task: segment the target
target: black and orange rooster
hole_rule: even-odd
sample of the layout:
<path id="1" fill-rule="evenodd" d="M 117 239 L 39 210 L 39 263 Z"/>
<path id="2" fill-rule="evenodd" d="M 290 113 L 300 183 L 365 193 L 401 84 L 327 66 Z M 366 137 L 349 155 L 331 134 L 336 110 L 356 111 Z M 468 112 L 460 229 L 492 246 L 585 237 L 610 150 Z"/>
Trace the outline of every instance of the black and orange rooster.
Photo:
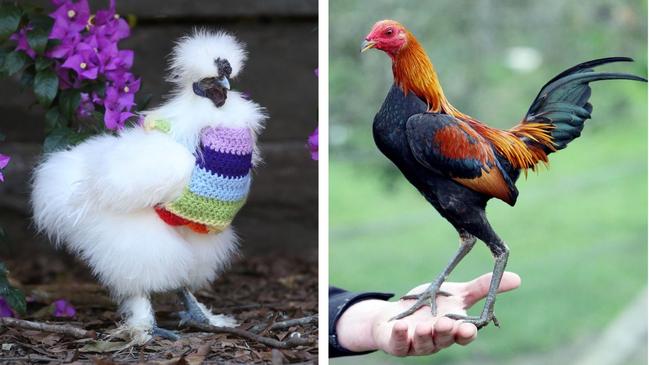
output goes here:
<path id="1" fill-rule="evenodd" d="M 384 20 L 376 23 L 362 44 L 361 52 L 373 48 L 386 52 L 392 60 L 394 83 L 374 120 L 373 133 L 376 145 L 400 170 L 403 174 L 458 232 L 460 237 L 460 248 L 442 272 L 423 293 L 414 297 L 418 300 L 412 307 L 394 318 L 398 319 L 408 316 L 424 305 L 430 305 L 435 316 L 435 298 L 443 282 L 479 239 L 487 245 L 495 258 L 493 274 L 484 307 L 479 317 L 448 315 L 474 324 L 480 329 L 492 321 L 498 326 L 494 313 L 495 296 L 508 259 L 509 249 L 488 222 L 485 211 L 487 202 L 494 197 L 514 206 L 518 193 L 515 183 L 522 170 L 533 169 L 540 162 L 547 163 L 549 154 L 564 148 L 581 133 L 585 120 L 591 117 L 592 105 L 587 101 L 592 93 L 588 83 L 599 80 L 622 79 L 648 81 L 643 78 L 629 74 L 593 71 L 593 67 L 613 62 L 633 61 L 624 57 L 605 58 L 582 63 L 559 74 L 543 87 L 521 122 L 508 130 L 495 129 L 457 110 L 445 97 L 433 65 L 415 36 L 397 21 Z"/>

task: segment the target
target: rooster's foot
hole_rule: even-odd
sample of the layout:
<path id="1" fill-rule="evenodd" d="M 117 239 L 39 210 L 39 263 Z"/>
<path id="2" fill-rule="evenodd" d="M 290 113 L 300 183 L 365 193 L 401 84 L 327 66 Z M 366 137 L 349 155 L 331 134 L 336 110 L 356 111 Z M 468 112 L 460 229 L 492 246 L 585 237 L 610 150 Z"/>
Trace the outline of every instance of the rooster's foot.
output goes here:
<path id="1" fill-rule="evenodd" d="M 181 337 L 174 331 L 173 331 L 158 327 L 156 324 L 152 329 L 151 332 L 152 336 L 174 341 L 178 340 Z"/>
<path id="2" fill-rule="evenodd" d="M 467 323 L 471 323 L 475 325 L 479 329 L 480 329 L 486 326 L 492 321 L 496 327 L 500 327 L 499 322 L 493 313 L 481 316 L 471 316 L 456 314 L 446 314 L 446 317 L 456 320 L 460 320 Z"/>
<path id="3" fill-rule="evenodd" d="M 179 294 L 186 310 L 179 312 L 180 320 L 180 325 L 190 322 L 194 322 L 202 324 L 223 327 L 236 327 L 238 324 L 234 318 L 226 315 L 215 315 L 204 305 L 198 301 L 190 291 L 184 288 Z"/>
<path id="4" fill-rule="evenodd" d="M 421 294 L 407 295 L 401 297 L 401 300 L 417 300 L 409 309 L 390 319 L 390 321 L 395 320 L 401 319 L 411 315 L 423 306 L 427 305 L 431 307 L 431 310 L 434 317 L 436 314 L 436 304 L 435 299 L 438 295 L 447 296 L 451 296 L 451 294 L 447 292 L 439 290 L 441 283 L 438 285 L 433 284 L 422 293 Z"/>

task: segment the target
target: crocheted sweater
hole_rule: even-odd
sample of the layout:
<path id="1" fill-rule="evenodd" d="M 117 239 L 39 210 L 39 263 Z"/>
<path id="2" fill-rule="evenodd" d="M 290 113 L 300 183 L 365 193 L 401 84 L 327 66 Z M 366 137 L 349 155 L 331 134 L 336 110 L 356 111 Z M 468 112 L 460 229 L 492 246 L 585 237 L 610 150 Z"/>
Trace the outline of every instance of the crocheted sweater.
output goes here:
<path id="1" fill-rule="evenodd" d="M 253 145 L 251 133 L 247 128 L 213 128 L 209 127 L 202 130 L 201 135 L 201 142 L 195 154 L 196 160 L 189 184 L 177 200 L 163 205 L 158 205 L 155 209 L 159 216 L 168 224 L 175 226 L 186 226 L 196 232 L 201 233 L 220 232 L 229 226 L 237 213 L 245 203 L 249 190 L 251 179 L 250 175 Z"/>

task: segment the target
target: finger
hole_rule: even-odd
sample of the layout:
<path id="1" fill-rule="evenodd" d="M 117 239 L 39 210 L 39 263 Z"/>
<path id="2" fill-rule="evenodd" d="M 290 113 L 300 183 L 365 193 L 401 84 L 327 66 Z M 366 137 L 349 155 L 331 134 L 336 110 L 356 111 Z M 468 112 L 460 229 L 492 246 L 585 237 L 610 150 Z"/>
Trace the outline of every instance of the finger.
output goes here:
<path id="1" fill-rule="evenodd" d="M 488 292 L 492 275 L 490 272 L 477 278 L 469 282 L 465 283 L 465 297 L 464 302 L 466 307 L 470 307 L 478 301 L 485 297 Z M 498 291 L 499 293 L 509 291 L 518 288 L 521 283 L 521 279 L 517 274 L 510 272 L 505 272 L 502 277 Z"/>
<path id="2" fill-rule="evenodd" d="M 389 342 L 389 347 L 388 352 L 396 356 L 406 356 L 408 352 L 409 348 L 408 339 L 408 326 L 405 322 L 401 321 L 397 321 L 393 326 L 391 336 Z"/>
<path id="3" fill-rule="evenodd" d="M 433 342 L 433 329 L 430 323 L 421 323 L 416 326 L 413 337 L 413 348 L 414 354 L 419 355 L 426 355 L 432 353 L 435 349 L 435 345 Z"/>
<path id="4" fill-rule="evenodd" d="M 445 317 L 440 317 L 436 322 L 434 326 L 433 335 L 433 341 L 437 350 L 442 349 L 448 347 L 454 343 L 455 339 L 455 335 L 454 330 L 457 322 L 449 318 Z"/>
<path id="5" fill-rule="evenodd" d="M 455 342 L 460 345 L 464 346 L 472 342 L 477 336 L 478 331 L 476 326 L 473 324 L 464 322 L 459 325 L 455 335 Z"/>
<path id="6" fill-rule="evenodd" d="M 430 283 L 424 283 L 410 290 L 406 295 L 418 295 L 425 291 L 430 285 Z"/>

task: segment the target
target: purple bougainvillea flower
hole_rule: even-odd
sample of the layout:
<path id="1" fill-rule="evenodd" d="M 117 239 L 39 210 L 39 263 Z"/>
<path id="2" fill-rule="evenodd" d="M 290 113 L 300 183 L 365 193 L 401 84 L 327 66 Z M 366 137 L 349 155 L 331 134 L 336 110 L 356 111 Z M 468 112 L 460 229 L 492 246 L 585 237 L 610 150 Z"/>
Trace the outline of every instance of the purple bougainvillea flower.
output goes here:
<path id="1" fill-rule="evenodd" d="M 311 154 L 311 158 L 314 160 L 318 160 L 318 152 L 319 148 L 318 139 L 318 128 L 316 128 L 314 132 L 309 136 L 308 141 L 308 146 L 310 150 Z"/>
<path id="2" fill-rule="evenodd" d="M 70 32 L 80 32 L 87 26 L 90 18 L 90 10 L 87 0 L 81 0 L 74 2 L 70 0 L 70 1 L 57 2 L 58 6 L 54 12 L 50 13 L 50 17 L 54 19 L 54 24 L 49 38 L 62 39 Z"/>
<path id="3" fill-rule="evenodd" d="M 105 126 L 109 129 L 114 130 L 123 128 L 126 120 L 135 114 L 129 112 L 134 103 L 134 94 L 125 92 L 113 86 L 106 89 L 106 96 L 104 100 L 104 106 L 106 110 L 104 117 Z"/>
<path id="4" fill-rule="evenodd" d="M 77 114 L 82 118 L 86 118 L 90 117 L 95 110 L 95 107 L 93 102 L 93 98 L 87 93 L 81 93 L 80 96 L 81 98 L 79 106 L 77 110 Z"/>
<path id="5" fill-rule="evenodd" d="M 62 65 L 63 68 L 74 70 L 82 81 L 84 79 L 91 80 L 96 80 L 99 72 L 99 61 L 96 56 L 91 53 L 87 52 L 80 52 L 70 56 L 66 60 Z"/>
<path id="6" fill-rule="evenodd" d="M 0 317 L 15 317 L 15 314 L 4 298 L 0 298 Z"/>
<path id="7" fill-rule="evenodd" d="M 53 304 L 53 313 L 54 317 L 74 317 L 76 314 L 76 309 L 72 306 L 70 302 L 64 299 L 58 299 Z"/>
<path id="8" fill-rule="evenodd" d="M 106 61 L 105 65 L 106 75 L 109 80 L 113 80 L 122 78 L 124 73 L 132 67 L 134 58 L 134 52 L 131 50 L 119 50 L 119 52 L 116 47 L 114 51 L 109 57 Z"/>
<path id="9" fill-rule="evenodd" d="M 118 72 L 107 73 L 107 78 L 113 82 L 109 90 L 115 90 L 122 98 L 120 102 L 121 106 L 131 106 L 134 99 L 135 94 L 140 90 L 141 83 L 140 79 L 135 77 L 132 73 L 122 71 Z"/>
<path id="10" fill-rule="evenodd" d="M 92 22 L 92 26 L 89 30 L 94 34 L 106 38 L 116 43 L 120 40 L 127 38 L 130 34 L 130 28 L 127 22 L 116 13 L 114 0 L 110 0 L 110 4 L 108 9 L 98 11 Z"/>
<path id="11" fill-rule="evenodd" d="M 58 63 L 55 63 L 54 70 L 59 79 L 59 86 L 61 90 L 64 90 L 72 88 L 77 88 L 81 86 L 81 82 L 78 80 L 74 80 L 70 75 L 70 69 L 61 67 L 63 66 Z"/>
<path id="12" fill-rule="evenodd" d="M 131 91 L 126 87 L 119 89 L 115 86 L 111 86 L 106 89 L 106 96 L 104 101 L 105 107 L 115 110 L 120 109 L 118 110 L 129 109 L 134 105 L 134 94 L 126 91 Z"/>
<path id="13" fill-rule="evenodd" d="M 6 155 L 0 154 L 0 182 L 4 182 L 4 177 L 1 171 L 3 169 L 7 166 L 11 158 L 10 157 Z"/>
<path id="14" fill-rule="evenodd" d="M 61 43 L 56 46 L 47 52 L 47 56 L 56 59 L 64 59 L 71 55 L 74 51 L 81 40 L 81 35 L 78 33 L 72 33 L 61 40 Z"/>
<path id="15" fill-rule="evenodd" d="M 28 25 L 23 27 L 17 32 L 13 34 L 10 38 L 10 40 L 15 41 L 17 45 L 16 50 L 25 52 L 28 56 L 32 58 L 32 59 L 36 57 L 36 53 L 29 45 L 27 38 L 27 32 L 33 29 L 31 25 Z"/>
<path id="16" fill-rule="evenodd" d="M 104 118 L 104 122 L 107 129 L 114 130 L 123 129 L 126 120 L 133 116 L 134 114 L 130 112 L 122 110 L 114 110 L 106 107 Z"/>
<path id="17" fill-rule="evenodd" d="M 48 52 L 47 56 L 54 59 L 54 69 L 59 79 L 60 89 L 80 89 L 85 86 L 101 84 L 106 87 L 104 92 L 82 92 L 80 104 L 77 109 L 77 116 L 83 118 L 91 116 L 95 111 L 104 113 L 104 122 L 107 129 L 114 130 L 122 128 L 126 120 L 134 115 L 131 110 L 135 104 L 135 95 L 140 89 L 141 81 L 130 72 L 133 65 L 134 54 L 133 50 L 119 50 L 118 42 L 130 35 L 130 28 L 127 21 L 119 16 L 116 12 L 115 0 L 109 0 L 109 8 L 97 11 L 95 15 L 91 15 L 87 0 L 51 0 L 57 9 L 49 15 L 54 19 L 54 25 L 49 38 L 60 40 L 59 44 Z"/>

